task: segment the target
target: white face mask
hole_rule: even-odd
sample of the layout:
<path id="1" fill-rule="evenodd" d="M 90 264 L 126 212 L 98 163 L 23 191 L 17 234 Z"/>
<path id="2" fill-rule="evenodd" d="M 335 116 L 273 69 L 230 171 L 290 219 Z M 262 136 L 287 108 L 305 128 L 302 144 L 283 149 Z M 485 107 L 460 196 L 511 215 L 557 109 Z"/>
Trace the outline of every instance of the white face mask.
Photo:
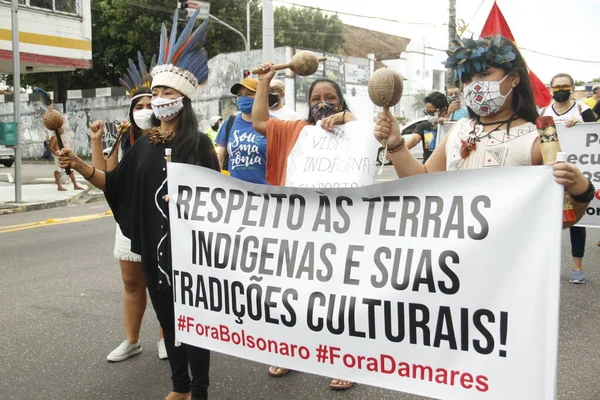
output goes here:
<path id="1" fill-rule="evenodd" d="M 507 74 L 501 81 L 473 81 L 465 87 L 464 94 L 465 105 L 474 111 L 474 113 L 480 116 L 487 116 L 494 114 L 500 110 L 512 89 L 505 95 L 502 95 L 500 91 L 500 85 L 508 76 Z"/>
<path id="2" fill-rule="evenodd" d="M 437 125 L 439 116 L 438 118 L 438 116 L 437 113 L 432 116 L 428 115 L 427 117 L 427 121 L 433 125 Z"/>
<path id="3" fill-rule="evenodd" d="M 176 99 L 168 99 L 160 97 L 156 98 L 151 101 L 151 105 L 154 113 L 159 120 L 164 121 L 169 121 L 175 118 L 182 109 L 183 107 L 183 96 Z"/>
<path id="4" fill-rule="evenodd" d="M 144 130 L 148 130 L 153 127 L 152 122 L 153 111 L 149 109 L 142 109 L 133 112 L 133 118 L 135 123 L 140 129 Z"/>

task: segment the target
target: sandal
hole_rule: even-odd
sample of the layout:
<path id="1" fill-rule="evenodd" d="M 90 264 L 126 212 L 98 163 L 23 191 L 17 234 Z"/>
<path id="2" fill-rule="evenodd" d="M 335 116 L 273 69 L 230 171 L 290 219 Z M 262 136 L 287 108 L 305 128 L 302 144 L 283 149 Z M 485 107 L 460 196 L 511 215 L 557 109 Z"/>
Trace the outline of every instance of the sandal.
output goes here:
<path id="1" fill-rule="evenodd" d="M 288 369 L 276 366 L 270 366 L 268 370 L 270 375 L 274 377 L 281 377 L 289 373 L 290 370 Z"/>
<path id="2" fill-rule="evenodd" d="M 333 379 L 330 384 L 330 388 L 336 390 L 346 390 L 351 388 L 354 386 L 354 382 L 340 379 Z"/>

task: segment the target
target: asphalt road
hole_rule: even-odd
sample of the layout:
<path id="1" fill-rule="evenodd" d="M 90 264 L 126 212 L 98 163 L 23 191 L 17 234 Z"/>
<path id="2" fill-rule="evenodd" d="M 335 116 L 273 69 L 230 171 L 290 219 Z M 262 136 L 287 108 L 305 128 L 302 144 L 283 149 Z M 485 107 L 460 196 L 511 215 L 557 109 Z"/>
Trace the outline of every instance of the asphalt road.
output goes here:
<path id="1" fill-rule="evenodd" d="M 43 226 L 0 234 L 0 399 L 84 400 L 89 399 L 161 399 L 170 391 L 168 362 L 157 359 L 156 347 L 159 327 L 149 304 L 140 337 L 145 350 L 139 355 L 120 363 L 108 363 L 105 356 L 122 341 L 122 284 L 117 262 L 112 256 L 114 222 L 110 216 L 71 223 Z M 568 273 L 570 268 L 568 231 L 563 234 L 563 266 L 561 280 L 561 313 L 558 386 L 559 400 L 600 400 L 600 332 L 600 272 L 598 268 L 600 248 L 595 245 L 600 239 L 599 230 L 588 230 L 587 254 L 585 261 L 588 282 L 582 286 L 568 283 Z M 410 400 L 423 398 L 359 384 L 348 392 L 333 392 L 328 388 L 329 378 L 303 373 L 291 373 L 283 378 L 275 379 L 268 376 L 267 366 L 234 357 L 213 353 L 211 375 L 211 398 L 229 400 L 314 400 L 325 399 L 364 400 Z M 0 216 L 0 227 L 67 217 L 100 214 L 108 210 L 104 201 L 79 206 Z M 392 170 L 386 167 L 386 173 L 378 178 L 385 180 L 393 176 Z"/>

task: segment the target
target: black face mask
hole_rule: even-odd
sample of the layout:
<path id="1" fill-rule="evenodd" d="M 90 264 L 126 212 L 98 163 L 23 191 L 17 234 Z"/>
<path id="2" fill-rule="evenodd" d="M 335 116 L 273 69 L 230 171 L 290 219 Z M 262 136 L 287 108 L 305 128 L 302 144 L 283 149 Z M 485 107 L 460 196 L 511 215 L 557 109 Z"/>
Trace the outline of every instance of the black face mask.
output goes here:
<path id="1" fill-rule="evenodd" d="M 278 105 L 279 103 L 279 95 L 275 94 L 269 94 L 269 101 L 268 99 L 269 108 L 272 108 Z"/>
<path id="2" fill-rule="evenodd" d="M 571 94 L 571 91 L 569 90 L 560 90 L 558 91 L 553 93 L 553 99 L 557 102 L 562 103 L 566 101 L 570 98 Z"/>

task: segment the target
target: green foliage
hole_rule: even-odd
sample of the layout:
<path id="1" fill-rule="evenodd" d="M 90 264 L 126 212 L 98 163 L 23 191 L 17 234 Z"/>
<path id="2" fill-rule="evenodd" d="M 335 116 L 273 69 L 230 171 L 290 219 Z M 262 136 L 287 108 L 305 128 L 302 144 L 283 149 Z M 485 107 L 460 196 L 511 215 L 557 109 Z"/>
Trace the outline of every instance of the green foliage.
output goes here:
<path id="1" fill-rule="evenodd" d="M 137 50 L 141 51 L 147 63 L 157 51 L 161 25 L 164 21 L 170 31 L 172 16 L 176 2 L 172 0 L 91 0 L 92 14 L 92 48 L 93 68 L 89 70 L 80 70 L 73 72 L 24 74 L 21 79 L 21 86 L 40 86 L 48 90 L 53 90 L 58 77 L 67 80 L 68 89 L 78 89 L 102 87 L 119 86 L 119 78 L 126 72 L 129 58 L 135 59 Z M 281 7 L 275 9 L 275 46 L 292 46 L 309 48 L 334 53 L 340 50 L 344 42 L 342 21 L 336 16 L 328 16 L 319 10 L 303 8 L 289 8 Z M 213 21 L 210 25 L 206 43 L 206 49 L 210 58 L 221 53 L 244 51 L 245 47 L 241 38 L 229 29 Z M 246 35 L 246 2 L 242 0 L 212 0 L 210 13 Z M 262 48 L 262 12 L 260 0 L 251 0 L 251 41 L 251 49 Z M 12 77 L 8 77 L 6 84 L 12 86 Z"/>
<path id="2" fill-rule="evenodd" d="M 275 46 L 286 46 L 310 48 L 331 53 L 336 53 L 340 51 L 344 43 L 343 24 L 337 15 L 329 16 L 318 10 L 306 8 L 293 8 L 279 7 L 274 11 L 275 27 Z"/>

